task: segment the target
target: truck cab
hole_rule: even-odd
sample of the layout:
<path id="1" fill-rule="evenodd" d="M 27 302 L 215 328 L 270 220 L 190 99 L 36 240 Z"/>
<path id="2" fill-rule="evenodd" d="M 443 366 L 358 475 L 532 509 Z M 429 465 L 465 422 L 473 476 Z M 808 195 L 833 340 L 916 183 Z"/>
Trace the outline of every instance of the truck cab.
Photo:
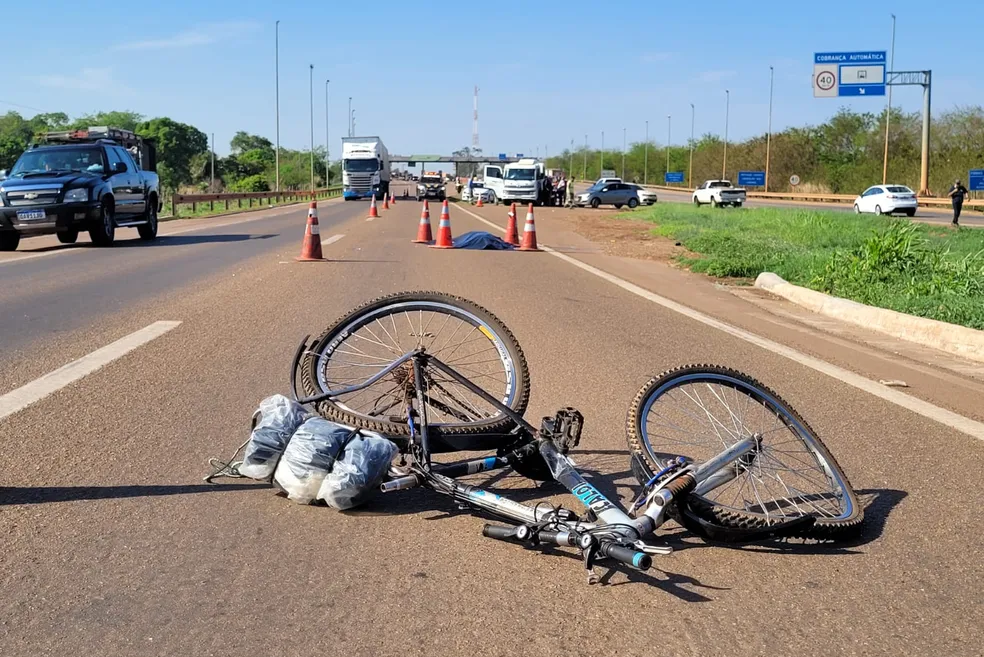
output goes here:
<path id="1" fill-rule="evenodd" d="M 492 202 L 500 202 L 507 204 L 514 202 L 540 203 L 543 199 L 543 190 L 545 182 L 545 171 L 543 163 L 531 158 L 527 158 L 504 166 L 492 164 L 485 165 L 484 170 L 485 187 L 491 190 L 494 198 Z"/>
<path id="2" fill-rule="evenodd" d="M 391 170 L 388 151 L 378 137 L 347 137 L 342 139 L 342 172 L 343 198 L 347 201 L 375 196 L 381 198 L 389 193 Z"/>

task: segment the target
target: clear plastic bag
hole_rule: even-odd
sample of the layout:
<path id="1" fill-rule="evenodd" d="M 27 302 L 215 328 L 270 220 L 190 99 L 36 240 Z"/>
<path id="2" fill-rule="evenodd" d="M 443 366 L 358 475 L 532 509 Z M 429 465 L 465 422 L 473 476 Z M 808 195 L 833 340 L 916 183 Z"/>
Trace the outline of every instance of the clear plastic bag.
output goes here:
<path id="1" fill-rule="evenodd" d="M 315 499 L 325 478 L 331 470 L 344 443 L 353 434 L 354 430 L 318 417 L 313 417 L 305 421 L 291 437 L 275 471 L 274 482 L 288 494 L 288 498 L 302 504 L 310 503 Z"/>
<path id="2" fill-rule="evenodd" d="M 362 504 L 375 494 L 398 450 L 394 443 L 378 435 L 362 432 L 346 445 L 322 484 L 317 497 L 332 507 L 341 510 L 349 509 Z"/>
<path id="3" fill-rule="evenodd" d="M 310 415 L 303 406 L 282 395 L 274 395 L 261 401 L 258 410 L 260 417 L 251 434 L 250 439 L 246 446 L 242 463 L 237 472 L 247 477 L 260 480 L 267 480 L 273 475 L 281 456 L 291 437 L 298 428 Z"/>

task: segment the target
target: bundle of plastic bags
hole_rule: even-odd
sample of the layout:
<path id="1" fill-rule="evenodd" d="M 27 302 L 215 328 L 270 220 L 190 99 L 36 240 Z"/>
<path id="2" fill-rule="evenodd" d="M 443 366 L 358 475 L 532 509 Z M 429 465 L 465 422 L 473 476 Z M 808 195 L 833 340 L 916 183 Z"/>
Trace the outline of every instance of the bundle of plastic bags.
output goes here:
<path id="1" fill-rule="evenodd" d="M 398 451 L 395 444 L 378 434 L 358 430 L 311 415 L 304 407 L 280 394 L 262 400 L 258 412 L 260 416 L 248 441 L 239 473 L 250 478 L 273 481 L 293 501 L 306 505 L 320 499 L 335 509 L 350 509 L 363 503 L 376 493 Z"/>

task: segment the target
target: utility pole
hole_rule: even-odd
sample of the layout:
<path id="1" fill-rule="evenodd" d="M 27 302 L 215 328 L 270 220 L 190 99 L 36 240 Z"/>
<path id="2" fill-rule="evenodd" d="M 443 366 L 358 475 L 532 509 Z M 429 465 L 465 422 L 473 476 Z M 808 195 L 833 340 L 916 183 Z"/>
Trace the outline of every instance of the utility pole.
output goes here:
<path id="1" fill-rule="evenodd" d="M 694 134 L 695 118 L 695 107 L 693 103 L 690 104 L 692 111 L 692 122 L 690 142 L 690 152 L 688 176 L 688 187 L 692 188 L 693 155 L 694 147 L 694 140 L 695 132 Z"/>
<path id="2" fill-rule="evenodd" d="M 769 188 L 770 157 L 771 141 L 772 112 L 773 100 L 774 78 L 774 67 L 770 65 L 770 85 L 769 108 L 768 120 L 767 143 L 765 174 L 765 191 L 768 192 Z"/>
<path id="3" fill-rule="evenodd" d="M 574 144 L 574 140 L 572 137 L 570 145 L 569 163 L 569 167 L 568 178 L 573 177 L 573 166 Z"/>
<path id="4" fill-rule="evenodd" d="M 276 161 L 275 165 L 276 175 L 275 191 L 280 191 L 280 133 L 279 110 L 279 19 L 275 24 L 275 66 L 276 88 L 275 96 L 276 98 Z"/>
<path id="5" fill-rule="evenodd" d="M 210 178 L 210 186 L 209 188 L 210 192 L 214 192 L 215 186 L 214 187 L 215 164 L 214 133 L 211 133 L 211 155 Z"/>
<path id="6" fill-rule="evenodd" d="M 883 168 L 883 176 L 882 185 L 887 184 L 888 155 L 889 151 L 889 130 L 891 115 L 892 93 L 892 85 L 888 85 L 887 107 L 886 111 Z M 894 57 L 896 26 L 896 18 L 895 14 L 891 14 L 893 27 L 892 28 L 890 71 L 894 71 Z"/>
<path id="7" fill-rule="evenodd" d="M 727 146 L 728 144 L 728 125 L 729 119 L 730 97 L 730 92 L 726 88 L 726 117 L 724 141 L 724 150 L 722 170 L 722 179 L 726 179 Z"/>
<path id="8" fill-rule="evenodd" d="M 666 150 L 666 172 L 669 173 L 670 169 L 670 155 L 671 133 L 671 115 L 667 115 L 668 123 L 668 134 Z"/>
<path id="9" fill-rule="evenodd" d="M 330 80 L 326 78 L 325 91 L 325 113 L 326 117 L 325 121 L 326 141 L 325 166 L 326 167 L 325 182 L 326 188 L 329 184 L 330 159 L 329 150 L 330 150 L 329 143 L 329 121 L 330 99 L 329 90 Z"/>
<path id="10" fill-rule="evenodd" d="M 603 165 L 604 147 L 604 130 L 601 133 L 601 150 L 599 156 L 600 167 L 599 174 L 599 178 L 603 174 L 601 173 L 604 169 Z"/>
<path id="11" fill-rule="evenodd" d="M 625 178 L 625 171 L 626 149 L 626 128 L 623 128 L 623 138 L 622 161 L 622 174 L 621 176 L 624 181 Z"/>
<path id="12" fill-rule="evenodd" d="M 648 184 L 648 155 L 649 133 L 649 122 L 647 119 L 645 122 L 645 143 L 644 166 L 644 184 Z"/>
<path id="13" fill-rule="evenodd" d="M 309 72 L 310 98 L 310 145 L 311 149 L 310 154 L 310 182 L 312 192 L 315 188 L 314 181 L 314 132 L 313 109 L 313 71 L 314 67 L 311 63 Z"/>

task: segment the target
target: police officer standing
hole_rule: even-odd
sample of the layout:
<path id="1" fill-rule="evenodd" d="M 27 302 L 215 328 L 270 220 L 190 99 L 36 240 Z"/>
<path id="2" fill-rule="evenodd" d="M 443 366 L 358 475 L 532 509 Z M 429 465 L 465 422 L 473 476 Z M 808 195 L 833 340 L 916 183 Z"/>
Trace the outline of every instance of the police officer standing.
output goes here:
<path id="1" fill-rule="evenodd" d="M 961 212 L 964 199 L 968 192 L 967 188 L 962 185 L 960 180 L 958 179 L 950 189 L 948 195 L 951 199 L 953 211 L 953 216 L 952 225 L 959 226 L 958 222 Z"/>

